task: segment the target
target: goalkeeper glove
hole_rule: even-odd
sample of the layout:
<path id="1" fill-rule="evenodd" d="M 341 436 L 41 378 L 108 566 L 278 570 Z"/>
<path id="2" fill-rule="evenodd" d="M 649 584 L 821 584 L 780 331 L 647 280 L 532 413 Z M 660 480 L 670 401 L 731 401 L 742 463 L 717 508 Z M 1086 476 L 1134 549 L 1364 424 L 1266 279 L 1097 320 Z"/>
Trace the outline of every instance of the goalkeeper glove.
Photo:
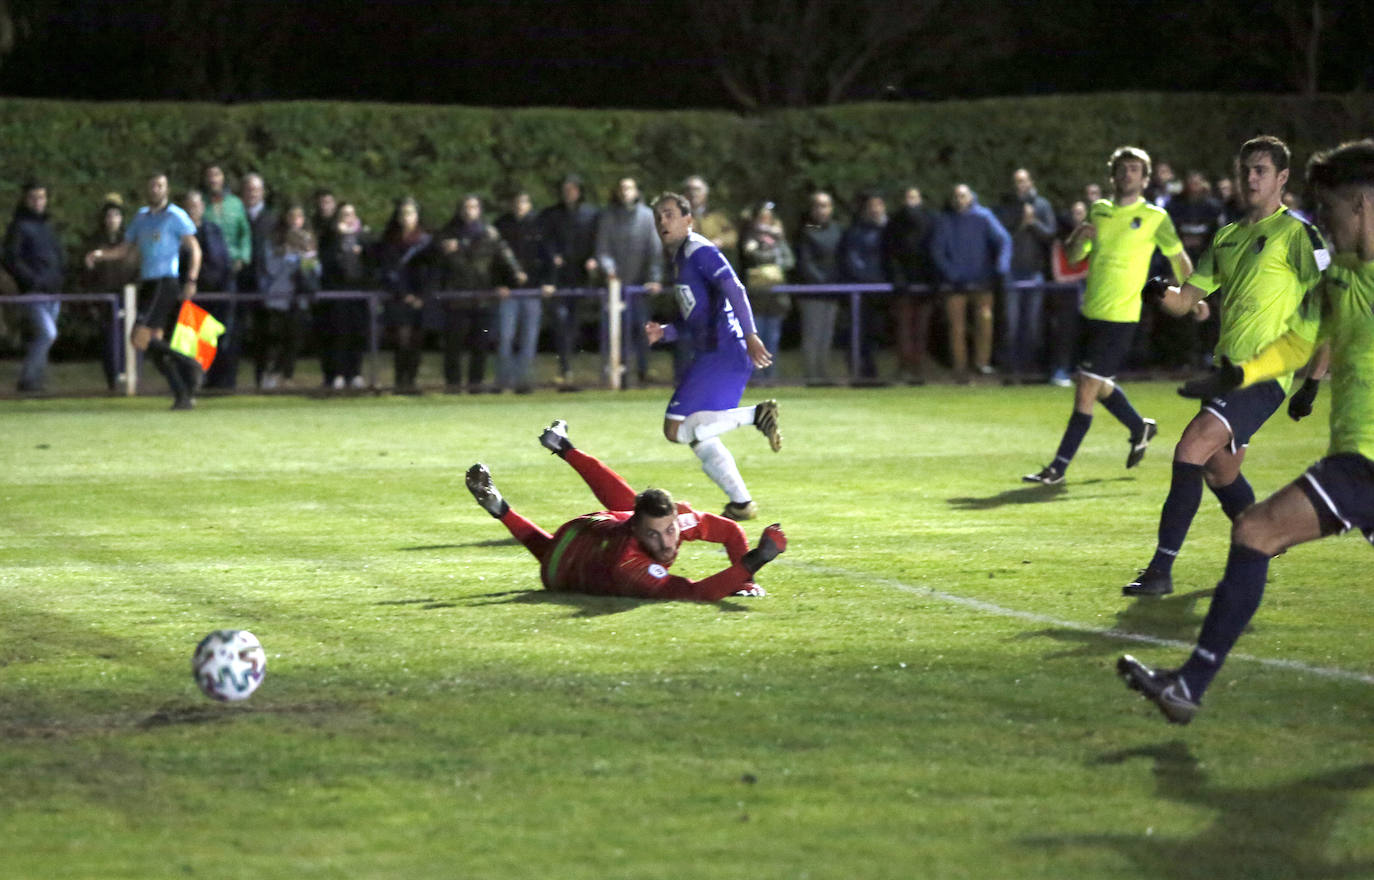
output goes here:
<path id="1" fill-rule="evenodd" d="M 775 523 L 764 529 L 757 547 L 747 552 L 741 559 L 741 564 L 752 574 L 756 573 L 762 566 L 774 559 L 786 549 L 787 541 L 779 523 Z"/>
<path id="2" fill-rule="evenodd" d="M 1144 286 L 1142 290 L 1142 296 L 1146 301 L 1158 303 L 1164 299 L 1170 285 L 1168 280 L 1160 276 L 1156 276 L 1149 279 Z"/>
<path id="3" fill-rule="evenodd" d="M 1239 387 L 1244 380 L 1244 370 L 1223 356 L 1220 366 L 1205 376 L 1188 381 L 1177 390 L 1181 397 L 1206 400 L 1219 396 Z"/>
<path id="4" fill-rule="evenodd" d="M 1319 379 L 1307 378 L 1299 389 L 1290 397 L 1288 407 L 1288 415 L 1295 421 L 1299 421 L 1312 413 L 1313 405 L 1318 393 L 1320 383 Z"/>

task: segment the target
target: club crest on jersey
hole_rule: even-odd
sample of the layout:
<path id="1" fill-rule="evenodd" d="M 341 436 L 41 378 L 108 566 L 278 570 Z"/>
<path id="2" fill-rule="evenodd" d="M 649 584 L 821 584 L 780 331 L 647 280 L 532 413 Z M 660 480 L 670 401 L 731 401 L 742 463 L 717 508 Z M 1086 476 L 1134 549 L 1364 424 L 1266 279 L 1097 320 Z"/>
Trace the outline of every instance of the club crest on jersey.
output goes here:
<path id="1" fill-rule="evenodd" d="M 1130 224 L 1131 228 L 1135 229 L 1139 229 L 1142 224 L 1142 218 L 1138 217 L 1132 219 Z"/>
<path id="2" fill-rule="evenodd" d="M 667 576 L 667 569 L 658 563 L 653 563 L 648 568 L 648 573 L 655 578 L 663 578 Z"/>
<path id="3" fill-rule="evenodd" d="M 675 287 L 676 298 L 679 306 L 680 313 L 684 319 L 688 318 L 692 312 L 696 303 L 695 296 L 690 286 L 685 284 L 677 284 Z"/>
<path id="4" fill-rule="evenodd" d="M 1253 246 L 1253 251 L 1256 255 L 1261 253 L 1267 241 L 1267 236 L 1261 235 L 1256 240 Z"/>

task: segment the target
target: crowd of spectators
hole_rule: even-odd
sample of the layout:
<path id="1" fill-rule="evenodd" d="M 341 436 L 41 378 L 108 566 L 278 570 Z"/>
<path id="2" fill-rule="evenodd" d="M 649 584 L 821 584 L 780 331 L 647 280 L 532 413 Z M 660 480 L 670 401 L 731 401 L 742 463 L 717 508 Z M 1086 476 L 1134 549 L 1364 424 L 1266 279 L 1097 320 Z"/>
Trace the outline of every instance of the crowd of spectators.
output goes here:
<path id="1" fill-rule="evenodd" d="M 402 197 L 377 233 L 350 202 L 325 188 L 307 204 L 272 195 L 261 175 L 249 172 L 232 187 L 222 167 L 206 167 L 198 186 L 172 197 L 194 222 L 201 254 L 197 296 L 226 329 L 205 385 L 228 391 L 239 383 L 241 357 L 251 358 L 255 385 L 263 390 L 294 387 L 296 362 L 307 350 L 317 353 L 326 390 L 367 388 L 362 367 L 370 333 L 379 327 L 394 358 L 394 391 L 414 394 L 425 348 L 440 351 L 445 390 L 452 392 L 530 391 L 542 332 L 557 359 L 554 383 L 571 387 L 574 353 L 605 348 L 607 333 L 601 299 L 586 292 L 615 278 L 631 290 L 622 319 L 625 384 L 671 379 L 653 374 L 643 323 L 671 311 L 663 253 L 638 180 L 622 177 L 599 208 L 575 173 L 560 180 L 552 204 L 539 211 L 530 191 L 513 192 L 498 213 L 477 194 L 463 195 L 450 217 Z M 747 285 L 761 336 L 771 352 L 796 338 L 801 360 L 761 371 L 755 381 L 825 384 L 841 380 L 919 382 L 934 378 L 1066 384 L 1083 266 L 1068 264 L 1062 242 L 1103 191 L 1094 182 L 1060 212 L 1039 192 L 1029 169 L 1015 169 L 1005 194 L 988 204 L 966 183 L 955 184 L 941 205 L 932 206 L 917 186 L 857 193 L 842 221 L 834 192 L 808 193 L 805 211 L 791 230 L 772 200 L 762 199 L 736 215 L 710 205 L 708 182 L 695 174 L 680 183 L 695 215 L 695 229 L 721 247 Z M 70 253 L 48 217 L 48 186 L 26 183 L 5 235 L 0 288 L 20 293 L 114 292 L 139 277 L 134 259 L 84 261 L 71 256 L 110 249 L 123 240 L 129 207 L 117 193 L 107 195 Z M 1181 181 L 1167 162 L 1158 162 L 1146 197 L 1169 212 L 1190 256 L 1196 260 L 1218 228 L 1240 215 L 1232 182 L 1190 170 Z M 1216 326 L 1146 312 L 1134 362 L 1187 368 L 1205 363 Z M 58 302 L 24 304 L 28 344 L 16 384 L 20 393 L 43 391 L 48 353 L 58 335 Z M 832 286 L 854 284 L 892 286 L 861 297 L 856 333 L 843 295 L 791 290 L 786 285 Z M 125 370 L 122 346 L 105 343 L 103 373 L 112 390 Z M 857 340 L 853 377 L 835 369 L 836 337 Z M 108 321 L 108 309 L 74 303 L 69 320 Z M 372 299 L 320 296 L 321 292 L 380 290 L 383 306 L 374 313 Z M 892 375 L 879 375 L 877 348 L 888 344 L 897 354 Z"/>

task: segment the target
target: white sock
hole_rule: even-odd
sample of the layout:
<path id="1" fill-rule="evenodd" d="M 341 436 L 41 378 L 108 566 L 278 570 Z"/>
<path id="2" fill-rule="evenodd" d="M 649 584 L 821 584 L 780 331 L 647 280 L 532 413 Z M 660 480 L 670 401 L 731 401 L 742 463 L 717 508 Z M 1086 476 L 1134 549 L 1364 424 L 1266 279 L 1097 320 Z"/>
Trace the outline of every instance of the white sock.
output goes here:
<path id="1" fill-rule="evenodd" d="M 701 461 L 703 470 L 725 493 L 732 503 L 745 504 L 752 499 L 730 451 L 715 437 L 692 444 L 693 451 Z"/>
<path id="2" fill-rule="evenodd" d="M 720 411 L 700 411 L 687 416 L 679 426 L 678 433 L 678 442 L 689 443 L 696 441 L 705 441 L 740 427 L 753 424 L 755 416 L 755 405 Z"/>

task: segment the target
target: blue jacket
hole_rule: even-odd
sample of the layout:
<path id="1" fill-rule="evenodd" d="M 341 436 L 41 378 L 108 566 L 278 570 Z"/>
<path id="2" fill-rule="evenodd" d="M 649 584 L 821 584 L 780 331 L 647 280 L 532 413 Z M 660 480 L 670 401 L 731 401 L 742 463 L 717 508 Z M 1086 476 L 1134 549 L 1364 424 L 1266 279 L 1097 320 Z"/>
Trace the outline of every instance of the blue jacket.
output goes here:
<path id="1" fill-rule="evenodd" d="M 941 279 L 945 284 L 958 288 L 991 288 L 994 282 L 1007 276 L 1010 270 L 1011 238 L 990 210 L 975 202 L 966 212 L 949 210 L 941 213 L 932 239 L 931 252 Z"/>
<path id="2" fill-rule="evenodd" d="M 233 275 L 230 251 L 220 226 L 212 221 L 204 220 L 195 235 L 201 249 L 202 256 L 198 281 L 198 289 L 203 292 L 222 292 L 227 290 Z M 188 266 L 184 261 L 179 269 L 184 283 Z"/>
<path id="3" fill-rule="evenodd" d="M 840 280 L 851 283 L 882 283 L 887 281 L 884 253 L 884 227 L 859 218 L 843 232 L 838 251 L 838 268 Z"/>
<path id="4" fill-rule="evenodd" d="M 3 250 L 3 261 L 6 268 L 14 277 L 21 293 L 58 293 L 62 291 L 63 282 L 64 254 L 59 240 L 46 215 L 35 214 L 23 205 L 19 205 L 5 236 Z"/>

